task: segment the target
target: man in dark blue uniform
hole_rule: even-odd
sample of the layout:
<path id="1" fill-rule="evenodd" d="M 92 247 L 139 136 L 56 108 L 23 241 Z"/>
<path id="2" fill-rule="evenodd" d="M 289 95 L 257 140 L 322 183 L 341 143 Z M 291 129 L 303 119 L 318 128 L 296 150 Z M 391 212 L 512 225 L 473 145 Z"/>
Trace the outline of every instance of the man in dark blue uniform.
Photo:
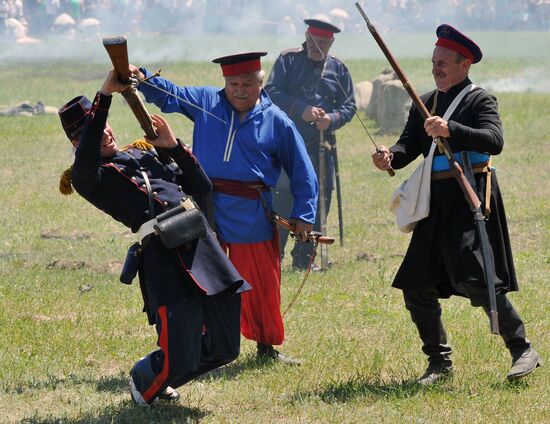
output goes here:
<path id="1" fill-rule="evenodd" d="M 320 136 L 323 131 L 326 148 L 324 161 L 325 165 L 324 173 L 325 215 L 328 215 L 334 183 L 334 163 L 329 146 L 335 146 L 335 131 L 351 120 L 356 110 L 352 79 L 346 66 L 338 59 L 328 53 L 334 41 L 334 34 L 340 32 L 339 28 L 327 22 L 316 19 L 305 19 L 305 23 L 308 27 L 305 34 L 306 39 L 301 48 L 289 49 L 282 52 L 274 64 L 265 88 L 274 103 L 287 113 L 296 125 L 306 144 L 307 149 L 318 177 L 320 176 L 319 161 Z M 291 199 L 288 186 L 288 177 L 284 174 L 279 181 L 275 198 L 275 210 L 284 217 L 290 212 Z M 293 268 L 304 269 L 309 265 L 314 248 L 311 244 L 297 243 L 292 250 Z M 281 254 L 283 254 L 289 232 L 281 232 Z M 314 230 L 320 231 L 320 213 L 318 209 Z"/>
<path id="2" fill-rule="evenodd" d="M 208 193 L 212 188 L 210 181 L 188 148 L 174 136 L 168 124 L 162 117 L 153 115 L 152 119 L 159 136 L 153 140 L 139 140 L 123 149 L 119 149 L 107 119 L 113 92 L 119 92 L 126 87 L 119 82 L 117 74 L 112 70 L 92 103 L 83 95 L 73 99 L 59 110 L 61 121 L 68 137 L 76 148 L 75 160 L 71 171 L 64 174 L 60 188 L 65 195 L 72 191 L 71 184 L 82 197 L 137 233 L 140 242 L 133 246 L 136 252 L 128 255 L 137 263 L 140 283 L 150 324 L 156 324 L 159 349 L 139 360 L 132 369 L 130 375 L 130 389 L 133 400 L 140 406 L 148 406 L 158 397 L 166 396 L 167 387 L 177 387 L 206 372 L 230 362 L 238 356 L 240 347 L 240 293 L 250 288 L 235 269 L 221 249 L 215 236 L 189 196 Z M 197 236 L 169 249 L 157 234 L 162 212 L 178 210 L 171 218 L 183 222 L 193 216 L 193 229 L 200 228 Z M 184 226 L 180 231 L 190 229 Z"/>
<path id="3" fill-rule="evenodd" d="M 383 171 L 388 168 L 401 169 L 413 161 L 420 155 L 427 156 L 435 136 L 447 138 L 454 155 L 460 159 L 460 152 L 466 152 L 472 164 L 478 196 L 485 211 L 490 254 L 494 259 L 496 277 L 495 281 L 499 331 L 512 357 L 512 366 L 507 376 L 510 381 L 528 375 L 542 362 L 527 337 L 523 321 L 505 293 L 518 290 L 504 207 L 495 171 L 490 165 L 490 156 L 501 153 L 504 143 L 502 126 L 495 97 L 478 87 L 474 87 L 468 76 L 471 64 L 479 62 L 483 56 L 480 48 L 470 39 L 449 25 L 442 24 L 436 30 L 438 39 L 432 55 L 432 71 L 437 89 L 421 97 L 432 116 L 425 121 L 416 105 L 411 108 L 405 128 L 396 144 L 389 149 L 383 146 L 373 156 L 374 165 Z M 392 285 L 403 291 L 405 305 L 418 330 L 429 365 L 419 383 L 428 385 L 449 377 L 452 371 L 451 351 L 441 317 L 441 306 L 438 299 L 458 295 L 468 298 L 473 306 L 480 307 L 489 315 L 488 295 L 485 281 L 482 254 L 473 215 L 458 184 L 449 171 L 449 163 L 443 154 L 436 152 L 432 165 L 429 215 L 416 224 L 408 250 Z M 442 116 L 461 92 L 467 92 L 447 121 Z"/>

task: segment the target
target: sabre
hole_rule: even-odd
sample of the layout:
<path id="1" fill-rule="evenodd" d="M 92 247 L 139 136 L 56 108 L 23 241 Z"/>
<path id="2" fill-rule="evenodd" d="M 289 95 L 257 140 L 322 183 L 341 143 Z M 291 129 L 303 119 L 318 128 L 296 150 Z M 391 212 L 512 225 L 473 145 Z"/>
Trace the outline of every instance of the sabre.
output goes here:
<path id="1" fill-rule="evenodd" d="M 227 124 L 227 122 L 221 118 L 210 112 L 197 105 L 192 103 L 187 100 L 180 97 L 149 82 L 148 80 L 159 75 L 155 74 L 148 78 L 139 81 L 140 85 L 142 83 L 154 88 L 163 93 L 173 97 L 180 101 L 198 109 L 225 124 Z"/>
<path id="2" fill-rule="evenodd" d="M 488 291 L 489 303 L 489 312 L 490 326 L 492 334 L 499 335 L 498 315 L 496 299 L 495 282 L 496 277 L 495 272 L 495 266 L 493 258 L 489 249 L 489 241 L 485 222 L 485 218 L 479 206 L 474 212 L 474 219 L 480 244 L 480 248 L 482 255 L 484 276 Z M 476 190 L 476 184 L 471 164 L 468 156 L 466 152 L 461 152 L 461 156 L 463 165 L 467 179 L 470 185 Z"/>
<path id="3" fill-rule="evenodd" d="M 333 237 L 327 236 L 315 231 L 312 231 L 307 234 L 307 241 L 305 242 L 310 242 L 322 244 L 333 244 L 335 240 Z M 276 224 L 284 228 L 289 231 L 291 236 L 293 237 L 295 236 L 294 232 L 294 228 L 292 224 L 286 219 L 275 214 L 273 214 L 272 219 Z"/>
<path id="4" fill-rule="evenodd" d="M 336 140 L 334 134 L 332 134 L 331 140 L 329 140 L 330 151 L 333 157 L 335 175 L 336 187 L 337 201 L 339 221 L 339 236 L 340 246 L 343 247 L 344 243 L 343 215 L 342 204 L 342 199 L 340 179 L 339 165 Z"/>

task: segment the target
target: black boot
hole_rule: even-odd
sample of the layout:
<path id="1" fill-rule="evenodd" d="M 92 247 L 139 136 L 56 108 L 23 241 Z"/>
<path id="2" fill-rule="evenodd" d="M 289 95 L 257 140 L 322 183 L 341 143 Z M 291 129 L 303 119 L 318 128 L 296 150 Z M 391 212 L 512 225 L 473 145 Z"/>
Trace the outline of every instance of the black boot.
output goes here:
<path id="1" fill-rule="evenodd" d="M 295 359 L 285 356 L 275 349 L 274 349 L 272 345 L 265 344 L 258 342 L 257 345 L 257 355 L 259 359 L 263 361 L 268 360 L 275 360 L 290 365 L 294 365 L 298 366 L 301 365 L 301 362 Z"/>
<path id="2" fill-rule="evenodd" d="M 174 401 L 179 400 L 180 396 L 179 392 L 175 389 L 169 386 L 167 386 L 163 391 L 159 393 L 158 398 L 162 400 L 170 401 Z"/>
<path id="3" fill-rule="evenodd" d="M 450 358 L 452 351 L 451 347 L 447 343 L 447 336 L 441 318 L 434 320 L 415 323 L 417 327 L 420 337 L 423 343 L 422 350 L 428 357 L 429 365 L 424 374 L 419 378 L 418 383 L 422 385 L 430 385 L 448 379 L 452 373 L 452 362 Z"/>
<path id="4" fill-rule="evenodd" d="M 524 324 L 518 313 L 504 294 L 500 294 L 496 296 L 497 303 L 497 307 L 499 327 L 499 332 L 511 354 L 512 358 L 512 366 L 507 376 L 508 380 L 516 380 L 530 373 L 536 368 L 542 364 L 540 357 L 536 351 L 531 346 L 530 341 L 526 338 L 526 334 Z M 489 316 L 489 308 L 484 306 L 485 311 Z"/>

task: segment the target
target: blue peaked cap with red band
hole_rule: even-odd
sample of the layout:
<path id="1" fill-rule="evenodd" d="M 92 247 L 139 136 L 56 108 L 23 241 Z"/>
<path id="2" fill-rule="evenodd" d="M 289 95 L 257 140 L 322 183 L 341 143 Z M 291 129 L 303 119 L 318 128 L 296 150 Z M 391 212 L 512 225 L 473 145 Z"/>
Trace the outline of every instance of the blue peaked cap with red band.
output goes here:
<path id="1" fill-rule="evenodd" d="M 472 63 L 478 63 L 482 58 L 482 53 L 480 48 L 476 43 L 456 29 L 450 25 L 446 24 L 443 24 L 437 27 L 436 32 L 438 39 L 435 45 L 452 50 L 471 60 Z"/>
<path id="2" fill-rule="evenodd" d="M 74 139 L 80 129 L 86 121 L 86 118 L 92 106 L 92 102 L 87 97 L 82 95 L 74 98 L 59 109 L 58 112 L 62 125 L 67 135 L 70 140 Z"/>

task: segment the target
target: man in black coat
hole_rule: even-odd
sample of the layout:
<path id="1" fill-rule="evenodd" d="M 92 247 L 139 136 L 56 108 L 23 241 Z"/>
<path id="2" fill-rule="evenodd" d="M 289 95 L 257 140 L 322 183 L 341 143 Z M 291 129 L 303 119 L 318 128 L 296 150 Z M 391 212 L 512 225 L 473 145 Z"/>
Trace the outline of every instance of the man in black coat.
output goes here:
<path id="1" fill-rule="evenodd" d="M 113 93 L 127 88 L 119 82 L 117 74 L 112 70 L 92 103 L 84 96 L 76 97 L 58 111 L 66 133 L 76 150 L 72 171 L 65 174 L 60 187 L 63 194 L 72 192 L 71 184 L 82 197 L 137 233 L 139 241 L 129 253 L 130 263 L 135 260 L 139 273 L 140 284 L 150 324 L 155 324 L 158 336 L 158 349 L 138 361 L 130 371 L 130 393 L 136 404 L 146 407 L 159 397 L 178 397 L 170 387 L 178 387 L 206 372 L 230 362 L 238 356 L 240 347 L 240 293 L 250 288 L 233 266 L 221 249 L 215 236 L 189 196 L 208 193 L 212 188 L 212 184 L 187 146 L 175 137 L 168 123 L 161 116 L 153 115 L 152 120 L 159 136 L 153 140 L 139 140 L 123 149 L 118 148 L 112 129 L 106 121 Z M 181 214 L 195 217 L 191 231 L 199 227 L 202 231 L 200 236 L 168 249 L 157 233 L 159 214 L 176 210 Z"/>
<path id="2" fill-rule="evenodd" d="M 307 19 L 303 21 L 308 27 L 305 34 L 306 39 L 301 48 L 288 49 L 282 52 L 274 63 L 265 88 L 274 103 L 282 109 L 292 119 L 305 142 L 310 157 L 318 178 L 320 177 L 320 135 L 323 130 L 325 149 L 324 161 L 325 165 L 323 170 L 325 177 L 324 191 L 326 217 L 329 211 L 335 175 L 333 157 L 330 153 L 331 146 L 336 146 L 335 131 L 350 121 L 354 116 L 356 109 L 351 75 L 343 62 L 328 53 L 334 41 L 334 34 L 340 32 L 339 28 L 326 21 L 315 19 Z M 277 189 L 274 196 L 274 208 L 281 216 L 289 216 L 292 204 L 288 176 L 283 173 L 277 184 Z M 293 268 L 304 269 L 308 267 L 315 247 L 310 243 L 297 243 L 292 250 Z M 288 231 L 281 230 L 280 243 L 282 256 L 288 237 Z M 320 231 L 319 201 L 318 210 L 314 230 Z"/>
<path id="3" fill-rule="evenodd" d="M 473 167 L 478 196 L 486 216 L 486 226 L 496 273 L 495 283 L 500 333 L 512 357 L 512 367 L 507 376 L 511 381 L 528 374 L 541 364 L 540 358 L 526 337 L 524 325 L 519 315 L 506 296 L 506 292 L 518 290 L 504 208 L 495 170 L 490 167 L 490 155 L 498 155 L 503 147 L 503 131 L 495 97 L 480 88 L 471 86 L 448 120 L 441 118 L 455 97 L 472 82 L 468 77 L 470 65 L 481 60 L 482 52 L 472 40 L 445 23 L 437 28 L 438 39 L 432 57 L 432 71 L 437 89 L 420 97 L 433 116 L 425 120 L 415 105 L 411 108 L 405 128 L 396 144 L 389 149 L 383 146 L 372 156 L 375 166 L 382 170 L 403 168 L 421 154 L 427 156 L 434 137 L 447 138 L 454 155 L 460 160 L 459 152 L 466 151 Z M 441 319 L 441 309 L 438 299 L 458 295 L 469 298 L 472 305 L 489 312 L 488 298 L 480 245 L 472 213 L 456 180 L 450 175 L 447 158 L 436 150 L 432 164 L 430 209 L 429 216 L 416 224 L 408 250 L 393 282 L 393 287 L 402 289 L 406 307 L 418 329 L 423 345 L 422 350 L 428 356 L 429 366 L 419 382 L 423 384 L 430 384 L 449 376 L 452 370 L 451 351 Z"/>

